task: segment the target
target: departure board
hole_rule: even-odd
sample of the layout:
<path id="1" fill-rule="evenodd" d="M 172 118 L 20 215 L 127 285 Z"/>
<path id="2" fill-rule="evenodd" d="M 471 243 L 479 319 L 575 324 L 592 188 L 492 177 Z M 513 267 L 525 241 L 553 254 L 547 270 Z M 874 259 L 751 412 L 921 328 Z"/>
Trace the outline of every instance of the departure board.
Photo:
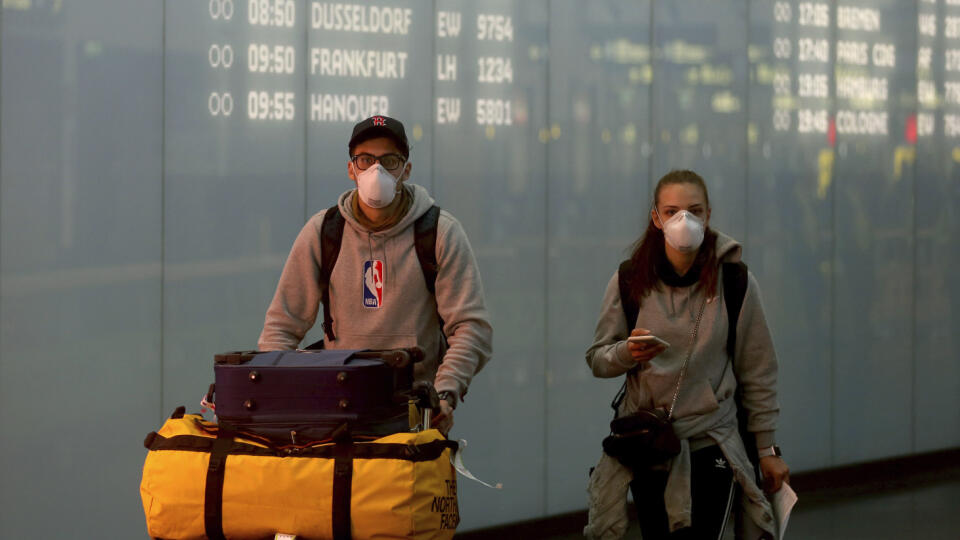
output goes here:
<path id="1" fill-rule="evenodd" d="M 449 52 L 462 39 L 509 44 L 515 39 L 512 17 L 496 13 L 475 13 L 468 21 L 460 10 L 433 10 L 433 3 L 411 2 L 385 5 L 302 2 L 291 0 L 211 0 L 182 7 L 210 20 L 206 57 L 218 81 L 236 83 L 210 89 L 202 95 L 208 117 L 263 122 L 355 122 L 374 114 L 391 114 L 391 103 L 406 110 L 406 105 L 386 91 L 391 82 L 411 82 L 425 65 L 437 82 L 462 83 L 466 68 L 476 75 L 467 82 L 489 88 L 513 84 L 515 59 L 491 49 L 468 58 Z M 772 81 L 778 100 L 771 121 L 776 130 L 819 134 L 886 135 L 891 129 L 889 112 L 880 110 L 874 104 L 891 101 L 889 76 L 897 67 L 898 48 L 882 27 L 882 11 L 873 3 L 782 1 L 772 3 L 773 20 L 778 24 L 771 45 L 779 66 Z M 919 0 L 917 63 L 917 102 L 927 110 L 942 100 L 944 113 L 922 112 L 910 120 L 909 129 L 920 137 L 933 135 L 938 128 L 948 137 L 960 137 L 960 1 L 943 0 L 942 16 L 935 0 Z M 469 120 L 479 125 L 511 126 L 517 104 L 494 91 L 465 103 L 461 96 L 435 95 L 430 110 L 437 126 Z M 337 92 L 336 80 L 355 89 L 358 84 L 376 92 Z M 826 102 L 833 96 L 848 101 L 833 114 Z M 950 75 L 939 86 L 931 77 L 935 67 Z M 434 46 L 436 40 L 436 58 L 426 58 Z M 417 34 L 431 39 L 417 44 Z M 937 51 L 938 35 L 946 47 Z M 324 84 L 320 93 L 309 85 Z M 363 48 L 372 41 L 380 48 Z M 835 75 L 828 68 L 836 63 Z"/>
<path id="2" fill-rule="evenodd" d="M 301 121 L 303 117 L 303 28 L 308 14 L 303 12 L 303 3 L 292 0 L 251 1 L 235 0 L 211 0 L 202 2 L 172 4 L 167 8 L 168 25 L 172 23 L 173 36 L 168 36 L 167 47 L 185 54 L 203 52 L 206 59 L 206 87 L 197 90 L 197 96 L 185 96 L 193 104 L 200 96 L 205 106 L 205 116 L 212 120 L 289 123 Z M 198 116 L 202 111 L 190 111 Z"/>
<path id="3" fill-rule="evenodd" d="M 394 116 L 405 122 L 416 157 L 413 181 L 432 185 L 432 127 L 471 125 L 487 134 L 527 122 L 527 106 L 514 89 L 518 70 L 513 2 L 489 3 L 477 10 L 472 4 L 452 2 L 435 7 L 433 2 L 413 1 L 384 4 L 313 2 L 286 0 L 210 0 L 206 2 L 172 4 L 167 10 L 168 83 L 172 112 L 167 125 L 183 133 L 174 147 L 196 155 L 207 153 L 211 130 L 232 132 L 235 137 L 256 137 L 261 147 L 292 144 L 307 147 L 307 207 L 320 209 L 348 184 L 330 181 L 330 162 L 341 162 L 335 171 L 344 172 L 347 157 L 345 143 L 351 125 L 376 113 Z M 239 151 L 238 169 L 249 172 L 263 167 L 264 161 L 250 162 L 256 152 Z M 179 62 L 189 55 L 191 62 Z"/>
<path id="4" fill-rule="evenodd" d="M 167 48 L 184 53 L 203 54 L 207 65 L 203 78 L 190 78 L 190 84 L 207 83 L 180 96 L 183 115 L 198 120 L 200 115 L 220 126 L 261 125 L 305 129 L 311 148 L 337 142 L 323 138 L 330 124 L 349 125 L 376 113 L 419 119 L 409 126 L 412 143 L 430 143 L 433 126 L 466 124 L 504 129 L 527 115 L 528 105 L 514 98 L 518 61 L 513 55 L 517 29 L 509 9 L 493 9 L 497 2 L 485 2 L 483 10 L 454 3 L 413 1 L 378 4 L 280 0 L 209 0 L 169 6 L 167 16 L 175 25 L 182 16 L 196 32 L 180 38 L 168 35 Z M 886 17 L 880 3 L 781 0 L 757 3 L 769 7 L 774 24 L 770 42 L 773 58 L 767 73 L 775 95 L 769 123 L 773 130 L 821 137 L 834 145 L 838 136 L 884 136 L 904 134 L 909 142 L 936 134 L 960 138 L 960 4 L 955 0 L 918 0 L 916 42 L 894 43 L 889 29 L 904 26 Z M 678 76 L 721 89 L 707 94 L 709 114 L 742 111 L 737 62 L 716 62 L 723 52 L 715 43 L 701 45 L 670 39 L 671 22 L 658 29 L 664 58 L 680 61 Z M 903 67 L 897 58 L 912 54 L 916 63 L 915 113 L 899 117 L 887 106 L 900 100 L 893 76 Z M 680 126 L 672 136 L 703 139 L 708 127 L 691 123 Z M 658 96 L 670 101 L 689 100 L 690 85 L 679 84 L 679 90 Z M 706 157 L 716 152 L 709 141 L 699 149 Z M 695 19 L 671 16 L 664 21 L 681 21 L 688 27 Z M 714 63 L 701 63 L 703 46 Z M 320 189 L 315 199 L 325 199 L 330 194 Z M 697 73 L 686 70 L 689 64 L 699 64 Z M 686 9 L 674 6 L 659 11 Z"/>
<path id="5" fill-rule="evenodd" d="M 898 44 L 891 41 L 889 30 L 882 27 L 882 12 L 875 2 L 864 2 L 862 6 L 840 1 L 835 8 L 828 2 L 796 2 L 778 1 L 773 7 L 776 32 L 773 37 L 773 52 L 780 68 L 774 74 L 773 83 L 778 102 L 772 119 L 775 130 L 822 134 L 832 141 L 839 135 L 864 135 L 885 136 L 891 133 L 891 115 L 884 105 L 896 99 L 891 94 L 890 77 L 897 65 Z M 829 100 L 835 96 L 839 103 L 836 112 L 830 111 Z"/>
<path id="6" fill-rule="evenodd" d="M 210 84 L 183 102 L 204 107 L 190 107 L 192 114 L 203 114 L 210 119 L 262 123 L 353 123 L 375 114 L 399 116 L 416 112 L 409 109 L 415 99 L 409 85 L 426 84 L 426 91 L 417 96 L 428 102 L 436 124 L 512 125 L 517 108 L 507 91 L 514 82 L 516 61 L 512 55 L 516 32 L 510 9 L 474 9 L 472 4 L 450 3 L 450 9 L 434 9 L 434 3 L 422 1 L 392 2 L 388 5 L 303 2 L 292 0 L 212 0 L 169 6 L 168 17 L 175 24 L 189 21 L 193 31 L 167 40 L 169 49 L 204 55 Z M 441 83 L 474 85 L 488 90 L 467 101 L 458 95 L 439 95 L 432 97 L 431 80 Z M 468 57 L 458 50 L 466 41 L 476 45 Z"/>

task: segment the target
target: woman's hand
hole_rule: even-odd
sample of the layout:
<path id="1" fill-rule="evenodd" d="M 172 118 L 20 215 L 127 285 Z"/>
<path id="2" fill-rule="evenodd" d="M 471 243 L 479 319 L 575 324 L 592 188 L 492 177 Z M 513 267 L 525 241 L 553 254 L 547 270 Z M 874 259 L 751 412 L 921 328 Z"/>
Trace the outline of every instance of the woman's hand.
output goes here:
<path id="1" fill-rule="evenodd" d="M 780 490 L 783 483 L 789 483 L 789 469 L 785 462 L 778 456 L 767 456 L 760 459 L 759 464 L 763 479 L 763 488 L 766 493 L 771 494 Z"/>
<path id="2" fill-rule="evenodd" d="M 634 361 L 638 363 L 644 363 L 649 361 L 661 353 L 666 350 L 666 346 L 656 343 L 635 343 L 627 341 L 627 345 L 628 349 Z M 631 336 L 636 336 L 649 335 L 651 331 L 641 328 L 636 328 L 631 331 Z"/>

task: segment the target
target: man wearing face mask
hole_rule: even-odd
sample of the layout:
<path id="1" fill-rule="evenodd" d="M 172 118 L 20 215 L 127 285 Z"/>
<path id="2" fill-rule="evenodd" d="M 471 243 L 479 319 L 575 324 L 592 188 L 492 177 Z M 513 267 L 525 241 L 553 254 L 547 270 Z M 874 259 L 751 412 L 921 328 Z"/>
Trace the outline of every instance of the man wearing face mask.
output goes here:
<path id="1" fill-rule="evenodd" d="M 426 189 L 409 182 L 411 171 L 409 144 L 402 123 L 392 118 L 378 114 L 355 125 L 348 146 L 347 175 L 357 186 L 340 195 L 336 206 L 318 213 L 308 220 L 295 241 L 285 265 L 258 342 L 259 350 L 296 349 L 309 329 L 315 324 L 321 302 L 324 307 L 325 349 L 386 349 L 418 346 L 426 352 L 424 360 L 415 365 L 415 379 L 431 381 L 442 399 L 432 425 L 447 433 L 453 425 L 453 410 L 463 398 L 473 377 L 485 364 L 492 354 L 492 333 L 475 256 L 460 223 L 448 211 L 438 209 Z M 341 246 L 330 275 L 327 299 L 322 284 L 323 235 L 325 222 L 342 217 Z M 436 233 L 432 245 L 436 263 L 435 277 L 431 279 L 417 252 L 417 239 L 423 247 L 424 230 Z"/>

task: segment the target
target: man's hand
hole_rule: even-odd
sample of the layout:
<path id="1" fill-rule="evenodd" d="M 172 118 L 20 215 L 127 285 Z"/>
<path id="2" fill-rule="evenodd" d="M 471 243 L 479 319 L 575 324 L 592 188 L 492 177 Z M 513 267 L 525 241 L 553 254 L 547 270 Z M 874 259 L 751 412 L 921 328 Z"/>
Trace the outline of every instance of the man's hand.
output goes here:
<path id="1" fill-rule="evenodd" d="M 431 425 L 442 433 L 447 436 L 453 425 L 453 415 L 454 409 L 447 400 L 441 399 L 439 402 L 440 406 L 438 410 L 433 410 L 431 421 Z"/>
<path id="2" fill-rule="evenodd" d="M 763 488 L 766 493 L 771 494 L 780 490 L 783 483 L 789 483 L 789 469 L 785 462 L 778 456 L 767 456 L 760 459 L 759 465 L 763 478 Z"/>

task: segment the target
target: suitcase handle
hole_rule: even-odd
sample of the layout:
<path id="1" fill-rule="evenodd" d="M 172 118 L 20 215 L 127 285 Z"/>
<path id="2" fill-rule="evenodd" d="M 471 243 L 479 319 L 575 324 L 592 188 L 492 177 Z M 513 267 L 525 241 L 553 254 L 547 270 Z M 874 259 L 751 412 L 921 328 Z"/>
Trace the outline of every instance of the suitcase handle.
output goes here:
<path id="1" fill-rule="evenodd" d="M 356 352 L 351 358 L 366 359 L 376 359 L 394 368 L 404 368 L 411 364 L 418 363 L 424 359 L 424 351 L 418 347 L 388 350 L 366 351 Z"/>
<path id="2" fill-rule="evenodd" d="M 412 389 L 414 398 L 417 400 L 417 406 L 422 409 L 438 409 L 440 399 L 432 383 L 428 381 L 416 381 L 413 385 Z"/>
<path id="3" fill-rule="evenodd" d="M 420 415 L 422 429 L 425 430 L 431 429 L 431 411 L 439 409 L 440 399 L 431 381 L 417 381 L 413 383 L 412 392 L 412 396 L 416 401 L 416 406 Z"/>
<path id="4" fill-rule="evenodd" d="M 374 359 L 379 360 L 395 368 L 402 368 L 419 362 L 424 359 L 424 351 L 418 347 L 397 349 L 361 351 L 353 354 L 351 358 L 366 359 Z M 263 351 L 251 350 L 233 351 L 214 355 L 214 365 L 237 365 L 246 364 Z"/>

